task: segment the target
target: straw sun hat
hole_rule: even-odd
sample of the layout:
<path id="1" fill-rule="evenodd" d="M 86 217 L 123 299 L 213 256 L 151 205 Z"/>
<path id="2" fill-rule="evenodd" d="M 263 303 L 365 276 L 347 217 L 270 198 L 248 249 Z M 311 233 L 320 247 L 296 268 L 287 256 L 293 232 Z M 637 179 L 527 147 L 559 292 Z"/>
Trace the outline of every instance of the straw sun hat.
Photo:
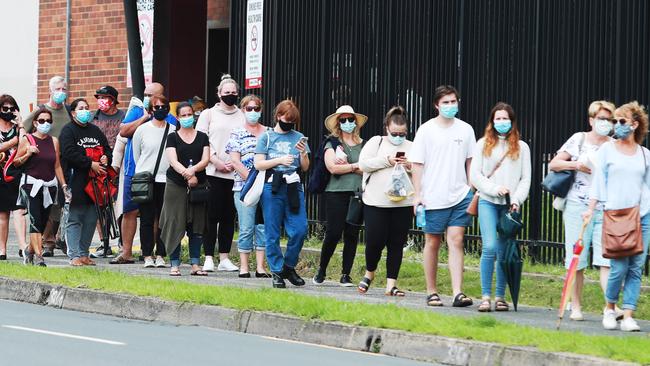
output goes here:
<path id="1" fill-rule="evenodd" d="M 343 105 L 336 110 L 336 112 L 328 116 L 325 120 L 325 127 L 331 132 L 333 132 L 335 128 L 338 124 L 338 119 L 340 115 L 345 114 L 350 114 L 354 115 L 356 120 L 357 128 L 361 128 L 367 121 L 368 117 L 365 115 L 359 113 L 355 113 L 352 107 L 348 105 Z"/>

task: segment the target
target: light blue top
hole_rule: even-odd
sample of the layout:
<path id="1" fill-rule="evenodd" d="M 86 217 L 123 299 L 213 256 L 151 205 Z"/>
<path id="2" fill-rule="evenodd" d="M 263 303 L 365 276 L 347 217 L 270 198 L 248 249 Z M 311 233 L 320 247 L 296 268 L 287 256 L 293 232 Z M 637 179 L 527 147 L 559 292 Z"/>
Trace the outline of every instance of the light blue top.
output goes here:
<path id="1" fill-rule="evenodd" d="M 291 173 L 299 170 L 300 164 L 300 152 L 294 147 L 304 135 L 298 131 L 292 130 L 285 133 L 279 133 L 272 130 L 259 136 L 255 153 L 258 154 L 265 154 L 268 160 L 290 154 L 295 158 L 291 166 L 278 165 L 272 169 L 285 173 Z M 306 152 L 310 153 L 309 145 L 306 145 Z"/>
<path id="2" fill-rule="evenodd" d="M 603 203 L 605 210 L 623 209 L 633 207 L 640 204 L 640 215 L 644 217 L 650 210 L 650 176 L 648 167 L 650 163 L 650 151 L 644 147 L 638 148 L 636 153 L 630 156 L 619 152 L 616 148 L 614 142 L 608 142 L 603 144 L 597 153 L 596 157 L 593 181 L 589 197 Z"/>

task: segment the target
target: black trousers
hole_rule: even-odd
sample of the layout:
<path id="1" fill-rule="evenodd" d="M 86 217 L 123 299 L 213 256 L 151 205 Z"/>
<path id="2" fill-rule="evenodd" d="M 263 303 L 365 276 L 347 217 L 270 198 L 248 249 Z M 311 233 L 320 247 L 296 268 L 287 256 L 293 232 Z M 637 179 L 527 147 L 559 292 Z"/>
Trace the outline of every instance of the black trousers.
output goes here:
<path id="1" fill-rule="evenodd" d="M 42 189 L 49 189 L 52 200 L 56 199 L 56 187 L 42 188 L 33 198 L 29 195 L 32 186 L 27 184 L 22 187 L 23 193 L 27 199 L 27 212 L 30 220 L 29 233 L 43 233 L 45 229 L 50 212 L 54 204 L 48 206 L 47 208 L 43 207 L 44 198 Z"/>
<path id="2" fill-rule="evenodd" d="M 152 256 L 155 243 L 155 255 L 166 256 L 165 246 L 160 239 L 160 227 L 154 234 L 154 223 L 158 221 L 162 210 L 165 186 L 165 183 L 160 183 L 156 182 L 154 185 L 154 192 L 153 199 L 151 202 L 139 204 L 140 220 L 140 238 L 142 251 L 142 255 L 146 257 Z"/>
<path id="3" fill-rule="evenodd" d="M 210 184 L 210 195 L 207 206 L 208 214 L 207 212 L 208 219 L 207 228 L 203 243 L 205 256 L 214 256 L 216 243 L 218 239 L 219 253 L 229 253 L 231 248 L 234 234 L 234 227 L 236 211 L 235 209 L 232 189 L 234 181 L 232 180 L 209 176 L 207 177 Z"/>
<path id="4" fill-rule="evenodd" d="M 326 214 L 327 225 L 320 258 L 320 269 L 326 270 L 330 260 L 342 236 L 344 241 L 342 274 L 350 274 L 351 272 L 357 248 L 360 227 L 348 224 L 345 221 L 350 198 L 355 193 L 351 192 L 325 192 Z"/>
<path id="5" fill-rule="evenodd" d="M 384 247 L 387 247 L 387 258 L 386 262 L 387 272 L 387 278 L 394 279 L 398 278 L 403 256 L 403 248 L 406 243 L 409 229 L 412 224 L 413 216 L 412 207 L 381 208 L 370 206 L 365 206 L 364 215 L 365 222 L 366 248 L 365 254 L 366 258 L 366 269 L 371 272 L 376 271 Z"/>

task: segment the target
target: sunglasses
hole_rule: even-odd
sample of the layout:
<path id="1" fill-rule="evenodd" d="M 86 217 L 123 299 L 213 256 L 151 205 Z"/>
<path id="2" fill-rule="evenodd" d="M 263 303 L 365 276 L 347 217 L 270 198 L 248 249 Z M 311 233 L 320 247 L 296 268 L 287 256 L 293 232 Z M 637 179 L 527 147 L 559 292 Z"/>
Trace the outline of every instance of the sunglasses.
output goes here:
<path id="1" fill-rule="evenodd" d="M 17 111 L 17 108 L 12 106 L 13 107 L 4 106 L 0 107 L 2 108 L 2 112 L 13 112 Z"/>
<path id="2" fill-rule="evenodd" d="M 52 121 L 51 119 L 38 119 L 35 121 L 39 124 L 50 123 L 51 125 Z"/>
<path id="3" fill-rule="evenodd" d="M 167 109 L 169 108 L 165 105 L 155 105 L 151 108 L 154 110 L 160 110 Z"/>
<path id="4" fill-rule="evenodd" d="M 246 106 L 245 109 L 248 112 L 254 111 L 259 112 L 261 111 L 261 107 L 259 106 L 254 107 Z"/>
<path id="5" fill-rule="evenodd" d="M 339 118 L 338 121 L 340 123 L 344 123 L 349 122 L 353 123 L 356 122 L 356 118 L 352 117 L 349 117 L 345 118 Z"/>
<path id="6" fill-rule="evenodd" d="M 617 118 L 619 119 L 613 118 L 615 119 L 611 119 L 610 122 L 615 123 L 621 123 L 619 124 L 623 125 L 629 122 L 628 121 L 626 118 Z"/>
<path id="7" fill-rule="evenodd" d="M 390 135 L 394 137 L 406 137 L 407 134 L 405 133 L 397 133 L 389 132 Z"/>

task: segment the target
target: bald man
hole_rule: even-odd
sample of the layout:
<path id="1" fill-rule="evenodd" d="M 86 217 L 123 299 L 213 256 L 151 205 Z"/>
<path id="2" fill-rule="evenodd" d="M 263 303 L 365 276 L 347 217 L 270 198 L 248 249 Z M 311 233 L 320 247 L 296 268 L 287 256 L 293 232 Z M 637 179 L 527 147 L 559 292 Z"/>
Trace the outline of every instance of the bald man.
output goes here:
<path id="1" fill-rule="evenodd" d="M 154 95 L 164 95 L 164 86 L 157 82 L 153 82 L 145 87 L 143 105 L 144 103 L 144 113 L 142 117 L 132 122 L 128 123 L 122 123 L 120 130 L 120 135 L 126 138 L 132 138 L 135 132 L 140 125 L 150 120 L 151 117 L 147 111 L 149 99 Z"/>

